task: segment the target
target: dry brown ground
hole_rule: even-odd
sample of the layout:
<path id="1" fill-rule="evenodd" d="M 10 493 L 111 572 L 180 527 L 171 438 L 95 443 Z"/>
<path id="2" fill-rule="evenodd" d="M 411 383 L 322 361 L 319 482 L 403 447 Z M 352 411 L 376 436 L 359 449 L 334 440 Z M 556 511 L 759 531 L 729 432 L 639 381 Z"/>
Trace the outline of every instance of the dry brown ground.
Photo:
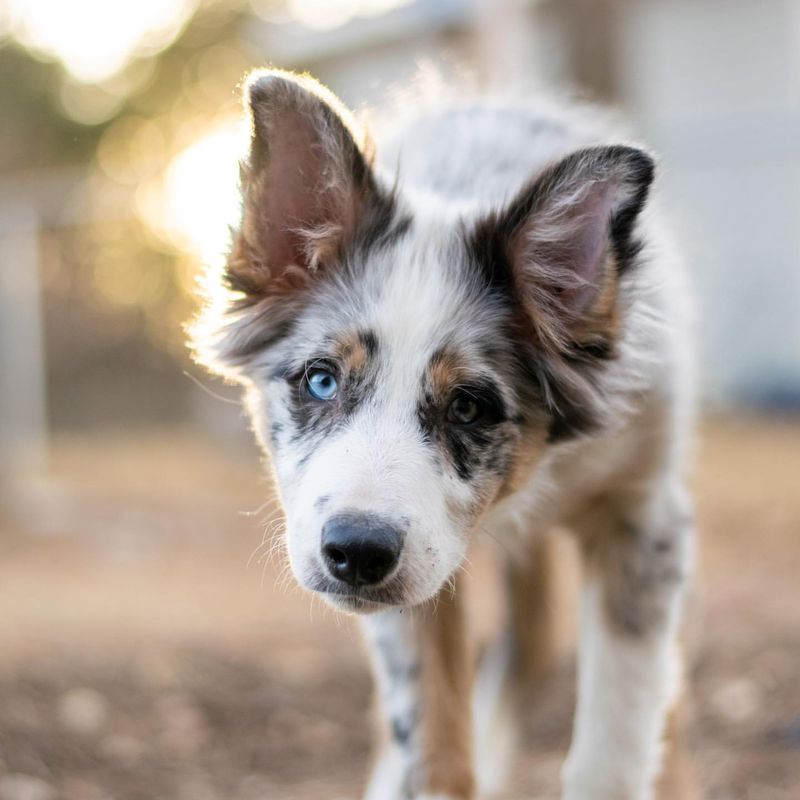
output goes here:
<path id="1" fill-rule="evenodd" d="M 271 508 L 253 514 L 270 492 L 256 477 L 255 459 L 236 458 L 190 436 L 157 434 L 113 440 L 60 440 L 54 450 L 51 479 L 6 501 L 0 534 L 0 800 L 330 800 L 357 797 L 370 743 L 368 678 L 356 630 L 286 582 L 278 589 L 279 567 L 252 557 Z M 700 448 L 697 481 L 702 539 L 699 585 L 689 632 L 694 705 L 693 748 L 708 796 L 720 800 L 795 800 L 800 788 L 800 423 L 739 419 L 707 424 Z M 562 672 L 538 710 L 510 797 L 557 798 L 557 773 L 567 744 L 572 701 L 571 656 L 566 652 Z"/>

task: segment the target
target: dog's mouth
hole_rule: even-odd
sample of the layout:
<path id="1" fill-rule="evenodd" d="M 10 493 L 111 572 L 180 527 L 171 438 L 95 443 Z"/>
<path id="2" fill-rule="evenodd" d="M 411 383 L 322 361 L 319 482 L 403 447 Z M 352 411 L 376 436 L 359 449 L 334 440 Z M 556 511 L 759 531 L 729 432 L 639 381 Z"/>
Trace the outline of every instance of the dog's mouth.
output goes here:
<path id="1" fill-rule="evenodd" d="M 407 605 L 407 593 L 401 581 L 395 577 L 384 584 L 376 586 L 353 586 L 329 577 L 318 571 L 316 571 L 306 583 L 308 589 L 323 596 L 326 601 L 337 608 L 353 613 L 367 614 Z"/>

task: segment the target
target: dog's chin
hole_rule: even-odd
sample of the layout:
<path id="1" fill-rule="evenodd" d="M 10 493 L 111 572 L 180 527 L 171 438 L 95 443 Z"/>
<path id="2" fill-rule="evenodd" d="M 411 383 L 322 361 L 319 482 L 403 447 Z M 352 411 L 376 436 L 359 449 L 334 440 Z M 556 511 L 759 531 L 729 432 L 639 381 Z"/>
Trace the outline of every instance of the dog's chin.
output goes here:
<path id="1" fill-rule="evenodd" d="M 430 598 L 423 596 L 418 597 L 410 593 L 399 577 L 391 578 L 387 583 L 372 587 L 353 587 L 315 571 L 309 578 L 301 581 L 306 588 L 318 595 L 330 606 L 345 613 L 361 615 L 368 615 L 397 608 L 408 608 L 419 604 Z"/>
<path id="2" fill-rule="evenodd" d="M 400 608 L 404 607 L 404 603 L 391 603 L 372 601 L 356 594 L 349 595 L 326 592 L 317 592 L 327 604 L 338 611 L 350 614 L 366 616 L 388 610 L 394 608 Z"/>
<path id="3" fill-rule="evenodd" d="M 308 585 L 309 589 L 320 596 L 329 605 L 337 610 L 352 614 L 367 615 L 395 608 L 402 608 L 409 605 L 405 592 L 399 586 L 379 588 L 354 588 L 335 581 L 321 580 Z"/>

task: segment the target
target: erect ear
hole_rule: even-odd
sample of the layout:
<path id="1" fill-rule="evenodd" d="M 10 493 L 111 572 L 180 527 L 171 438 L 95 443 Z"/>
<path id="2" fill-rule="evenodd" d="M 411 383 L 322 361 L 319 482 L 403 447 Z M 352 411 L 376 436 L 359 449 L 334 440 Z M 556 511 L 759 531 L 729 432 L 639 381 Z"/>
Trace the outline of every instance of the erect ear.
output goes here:
<path id="1" fill-rule="evenodd" d="M 262 71 L 252 74 L 245 88 L 245 105 L 251 121 L 250 151 L 241 165 L 242 218 L 240 226 L 232 232 L 232 245 L 226 262 L 223 286 L 234 292 L 218 291 L 218 281 L 210 280 L 207 302 L 189 331 L 196 360 L 231 379 L 242 380 L 258 356 L 288 333 L 315 277 L 337 266 L 352 246 L 369 247 L 408 223 L 407 215 L 396 214 L 396 196 L 380 187 L 371 167 L 371 153 L 367 141 L 343 106 L 331 93 L 310 78 L 279 71 Z"/>
<path id="2" fill-rule="evenodd" d="M 570 355 L 581 349 L 601 354 L 610 352 L 616 330 L 616 305 L 620 275 L 633 265 L 640 246 L 635 234 L 636 219 L 644 206 L 654 172 L 653 159 L 641 150 L 625 146 L 601 146 L 577 151 L 550 167 L 523 190 L 504 212 L 480 224 L 491 233 L 494 262 L 500 252 L 514 291 L 531 322 L 540 344 Z"/>
<path id="3" fill-rule="evenodd" d="M 227 275 L 232 288 L 242 291 L 253 300 L 291 292 L 309 283 L 313 273 L 333 262 L 369 215 L 380 211 L 389 200 L 380 194 L 370 164 L 370 154 L 365 138 L 346 109 L 329 91 L 310 78 L 279 71 L 256 72 L 246 84 L 245 102 L 251 121 L 250 152 L 241 169 L 242 203 L 242 224 L 234 239 Z"/>

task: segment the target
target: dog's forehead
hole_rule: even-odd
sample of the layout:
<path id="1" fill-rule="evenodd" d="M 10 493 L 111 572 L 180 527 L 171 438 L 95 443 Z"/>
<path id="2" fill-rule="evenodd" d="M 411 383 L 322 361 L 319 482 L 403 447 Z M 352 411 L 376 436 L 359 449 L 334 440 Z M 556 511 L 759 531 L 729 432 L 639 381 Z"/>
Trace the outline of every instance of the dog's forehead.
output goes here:
<path id="1" fill-rule="evenodd" d="M 470 261 L 462 238 L 447 227 L 428 224 L 421 230 L 403 237 L 387 247 L 372 249 L 352 271 L 322 289 L 306 316 L 303 328 L 308 337 L 335 340 L 360 332 L 374 338 L 376 356 L 383 364 L 390 364 L 410 381 L 416 381 L 434 354 L 446 350 L 476 364 L 487 343 L 498 337 L 503 308 L 481 283 L 479 272 Z"/>
<path id="2" fill-rule="evenodd" d="M 366 264 L 375 277 L 364 303 L 365 315 L 382 340 L 398 357 L 402 352 L 410 361 L 415 353 L 422 357 L 447 345 L 465 347 L 474 336 L 473 330 L 482 324 L 476 273 L 467 262 L 465 253 L 455 238 L 429 238 L 421 242 L 413 237 L 378 256 L 377 263 Z"/>
<path id="3" fill-rule="evenodd" d="M 352 325 L 374 332 L 382 346 L 393 348 L 396 357 L 401 353 L 422 355 L 448 344 L 464 349 L 487 333 L 497 312 L 481 283 L 479 272 L 471 263 L 462 238 L 446 226 L 416 224 L 411 232 L 386 247 L 377 248 L 364 255 L 346 280 L 338 284 L 328 297 L 320 299 L 330 313 L 326 313 L 333 325 Z"/>

